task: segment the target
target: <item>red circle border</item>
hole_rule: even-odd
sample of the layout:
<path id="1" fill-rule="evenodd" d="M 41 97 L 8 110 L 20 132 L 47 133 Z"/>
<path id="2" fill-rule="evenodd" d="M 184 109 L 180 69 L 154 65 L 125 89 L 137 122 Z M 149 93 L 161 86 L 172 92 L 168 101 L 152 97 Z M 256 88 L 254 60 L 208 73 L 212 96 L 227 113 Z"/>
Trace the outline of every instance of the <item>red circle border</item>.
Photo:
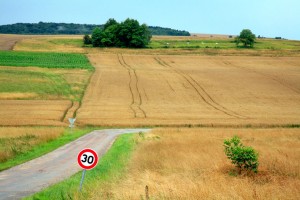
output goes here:
<path id="1" fill-rule="evenodd" d="M 96 152 L 97 151 L 95 151 L 92 149 L 82 149 L 84 150 L 80 151 L 77 157 L 77 161 L 80 167 L 84 169 L 89 170 L 93 168 L 97 165 L 98 161 L 98 156 Z M 91 153 L 93 154 L 95 158 L 95 162 L 91 165 L 90 166 L 86 166 L 81 163 L 81 156 L 85 153 L 87 152 Z"/>

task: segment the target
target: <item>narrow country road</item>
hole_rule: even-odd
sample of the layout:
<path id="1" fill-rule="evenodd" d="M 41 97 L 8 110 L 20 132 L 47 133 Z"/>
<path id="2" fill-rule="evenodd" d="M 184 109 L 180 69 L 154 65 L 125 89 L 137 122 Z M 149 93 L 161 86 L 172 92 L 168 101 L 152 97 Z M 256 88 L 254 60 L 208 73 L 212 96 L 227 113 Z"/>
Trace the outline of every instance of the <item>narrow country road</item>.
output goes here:
<path id="1" fill-rule="evenodd" d="M 85 148 L 89 148 L 93 149 L 97 152 L 100 159 L 110 146 L 118 135 L 128 133 L 146 132 L 151 129 L 108 129 L 104 130 L 94 131 L 54 151 L 43 156 L 7 170 L 0 172 L 0 200 L 9 199 L 18 199 L 35 193 L 53 184 L 61 181 L 81 170 L 77 162 L 77 156 L 80 151 Z"/>

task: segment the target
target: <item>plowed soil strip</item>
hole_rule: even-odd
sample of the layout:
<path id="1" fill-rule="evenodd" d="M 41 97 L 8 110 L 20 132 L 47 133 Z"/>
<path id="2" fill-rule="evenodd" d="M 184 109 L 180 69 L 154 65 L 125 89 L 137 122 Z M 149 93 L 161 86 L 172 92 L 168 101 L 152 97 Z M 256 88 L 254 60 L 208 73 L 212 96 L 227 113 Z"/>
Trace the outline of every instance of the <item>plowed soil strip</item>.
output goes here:
<path id="1" fill-rule="evenodd" d="M 50 153 L 38 158 L 0 173 L 0 200 L 13 199 L 18 199 L 35 193 L 51 185 L 61 181 L 67 178 L 81 170 L 77 162 L 77 155 L 82 149 L 87 148 L 93 149 L 97 152 L 100 159 L 110 146 L 116 137 L 121 134 L 128 133 L 146 132 L 150 129 L 109 129 L 105 130 L 94 131 Z"/>

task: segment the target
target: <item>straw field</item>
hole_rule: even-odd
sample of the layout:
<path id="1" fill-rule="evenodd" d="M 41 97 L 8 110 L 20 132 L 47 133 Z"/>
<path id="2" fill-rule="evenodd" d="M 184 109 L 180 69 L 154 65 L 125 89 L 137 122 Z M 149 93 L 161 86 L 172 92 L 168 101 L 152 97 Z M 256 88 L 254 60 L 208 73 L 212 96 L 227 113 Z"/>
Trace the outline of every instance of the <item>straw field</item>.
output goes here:
<path id="1" fill-rule="evenodd" d="M 24 125 L 59 125 L 57 126 L 66 125 L 61 121 L 63 121 L 68 110 L 72 106 L 72 102 L 67 100 L 50 100 L 52 101 L 46 100 L 0 100 L 0 124 L 3 125 L 15 126 Z"/>
<path id="2" fill-rule="evenodd" d="M 201 56 L 165 56 L 121 54 L 90 54 L 89 57 L 96 70 L 87 89 L 82 105 L 78 113 L 78 122 L 83 124 L 132 126 L 141 125 L 238 125 L 274 125 L 299 124 L 300 108 L 300 57 L 283 57 Z"/>
<path id="3" fill-rule="evenodd" d="M 300 199 L 300 152 L 299 129 L 217 129 L 206 128 L 178 129 L 155 129 L 151 134 L 147 134 L 134 153 L 126 175 L 120 181 L 103 183 L 98 185 L 93 185 L 88 192 L 90 199 L 167 199 L 267 199 Z M 230 138 L 237 134 L 241 139 L 243 144 L 247 146 L 251 146 L 259 152 L 259 172 L 255 175 L 237 175 L 237 171 L 235 168 L 225 156 L 223 144 L 224 139 Z M 146 185 L 148 188 L 148 198 L 146 196 Z"/>

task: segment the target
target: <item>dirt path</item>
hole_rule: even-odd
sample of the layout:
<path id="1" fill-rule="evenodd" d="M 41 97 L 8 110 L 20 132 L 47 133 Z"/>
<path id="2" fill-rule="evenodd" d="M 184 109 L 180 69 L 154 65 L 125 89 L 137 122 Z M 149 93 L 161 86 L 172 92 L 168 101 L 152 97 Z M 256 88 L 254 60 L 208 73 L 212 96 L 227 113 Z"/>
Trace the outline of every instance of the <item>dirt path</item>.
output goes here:
<path id="1" fill-rule="evenodd" d="M 99 159 L 104 154 L 118 135 L 126 133 L 146 132 L 150 129 L 107 129 L 105 130 L 94 131 L 50 153 L 38 158 L 0 173 L 0 199 L 18 199 L 35 193 L 48 186 L 61 181 L 81 170 L 81 169 L 77 163 L 77 155 L 83 148 L 91 148 L 98 152 Z"/>

